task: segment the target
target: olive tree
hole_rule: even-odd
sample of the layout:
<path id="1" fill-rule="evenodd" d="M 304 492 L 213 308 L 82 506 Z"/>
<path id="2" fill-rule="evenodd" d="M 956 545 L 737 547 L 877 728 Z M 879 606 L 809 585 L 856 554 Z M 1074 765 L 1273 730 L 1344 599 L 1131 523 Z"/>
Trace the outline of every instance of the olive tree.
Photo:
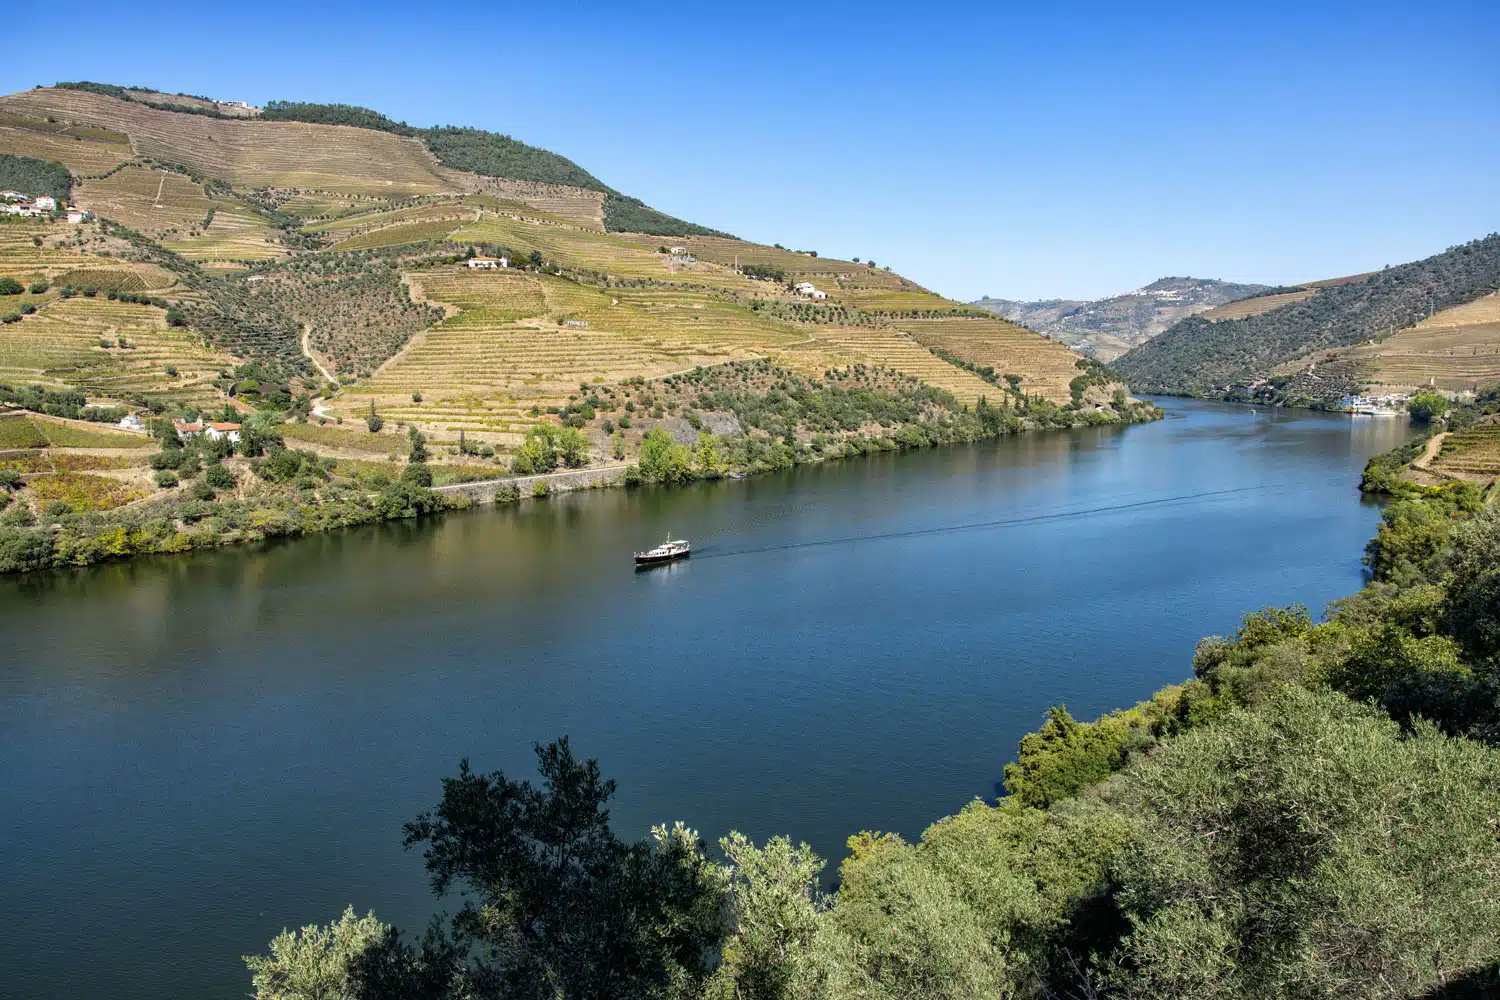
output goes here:
<path id="1" fill-rule="evenodd" d="M 1132 843 L 1113 867 L 1114 897 L 1129 925 L 1113 976 L 1123 998 L 1244 998 L 1416 996 L 1500 960 L 1500 843 L 1496 840 L 1494 804 L 1500 785 L 1500 755 L 1478 743 L 1448 736 L 1420 721 L 1406 738 L 1388 715 L 1330 692 L 1287 687 L 1258 711 L 1237 711 L 1220 723 L 1169 741 L 1128 768 L 1115 802 L 1138 819 Z"/>
<path id="2" fill-rule="evenodd" d="M 384 939 L 390 929 L 371 913 L 359 918 L 350 905 L 339 919 L 324 926 L 308 925 L 295 932 L 284 930 L 270 942 L 270 955 L 244 956 L 244 961 L 252 973 L 255 1000 L 341 1000 L 350 995 L 348 979 L 351 964 L 367 949 Z"/>
<path id="3" fill-rule="evenodd" d="M 444 778 L 442 803 L 406 826 L 406 846 L 421 846 L 434 891 L 440 896 L 459 888 L 467 900 L 453 921 L 454 940 L 473 951 L 467 995 L 522 1000 L 604 1000 L 661 995 L 666 990 L 689 991 L 704 981 L 724 931 L 725 871 L 710 861 L 696 833 L 682 825 L 654 828 L 650 838 L 628 843 L 610 830 L 607 805 L 616 784 L 602 777 L 596 760 L 577 761 L 565 737 L 536 751 L 542 784 L 474 773 L 465 759 L 456 777 Z"/>

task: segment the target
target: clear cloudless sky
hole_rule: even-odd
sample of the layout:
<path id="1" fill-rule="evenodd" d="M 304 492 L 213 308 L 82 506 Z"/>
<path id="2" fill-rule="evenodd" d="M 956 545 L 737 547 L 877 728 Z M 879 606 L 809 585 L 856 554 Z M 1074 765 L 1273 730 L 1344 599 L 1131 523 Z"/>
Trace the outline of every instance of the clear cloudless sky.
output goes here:
<path id="1" fill-rule="evenodd" d="M 414 124 L 467 124 L 499 131 L 570 157 L 610 185 L 664 211 L 753 240 L 877 260 L 951 297 L 1095 297 L 1175 274 L 1288 284 L 1417 259 L 1500 228 L 1500 4 L 1493 0 L 1423 3 L 963 4 L 859 3 L 772 5 L 701 3 L 396 4 L 390 0 L 307 5 L 271 0 L 253 5 L 42 3 L 20 0 L 5 18 L 25 34 L 0 63 L 0 92 L 79 78 L 262 103 L 273 98 L 361 104 Z"/>

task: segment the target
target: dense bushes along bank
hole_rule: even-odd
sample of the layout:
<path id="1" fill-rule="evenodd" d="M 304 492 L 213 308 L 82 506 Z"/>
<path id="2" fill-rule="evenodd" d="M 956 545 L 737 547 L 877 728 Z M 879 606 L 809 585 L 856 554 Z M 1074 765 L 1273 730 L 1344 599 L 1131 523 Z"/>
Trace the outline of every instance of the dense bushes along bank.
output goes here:
<path id="1" fill-rule="evenodd" d="M 1409 500 L 1432 505 L 1446 525 L 1440 537 L 1391 505 L 1372 548 L 1373 582 L 1316 623 L 1302 607 L 1248 613 L 1236 634 L 1199 642 L 1190 680 L 1089 724 L 1056 707 L 1006 770 L 1006 797 L 938 821 L 915 843 L 874 831 L 852 835 L 834 892 L 821 889 L 822 860 L 784 836 L 759 845 L 731 832 L 713 858 L 695 832 L 680 825 L 628 843 L 609 830 L 607 804 L 615 787 L 563 740 L 538 749 L 539 785 L 472 770 L 466 760 L 443 784 L 438 804 L 405 826 L 406 846 L 421 848 L 435 891 L 468 893 L 458 917 L 412 942 L 368 915 L 282 935 L 250 963 L 257 997 L 456 998 L 972 998 L 1450 998 L 1500 994 L 1500 515 L 1469 488 Z"/>

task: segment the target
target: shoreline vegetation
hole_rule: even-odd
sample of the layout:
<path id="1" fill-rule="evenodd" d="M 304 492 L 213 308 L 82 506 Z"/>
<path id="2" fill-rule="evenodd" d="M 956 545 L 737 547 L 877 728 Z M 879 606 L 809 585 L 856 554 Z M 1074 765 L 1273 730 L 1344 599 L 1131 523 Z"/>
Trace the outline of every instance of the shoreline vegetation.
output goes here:
<path id="1" fill-rule="evenodd" d="M 259 1000 L 334 994 L 359 998 L 639 997 L 794 1000 L 830 998 L 1277 998 L 1385 996 L 1449 1000 L 1495 996 L 1500 989 L 1500 838 L 1500 517 L 1494 485 L 1396 486 L 1365 556 L 1371 580 L 1362 591 L 1333 602 L 1320 622 L 1301 605 L 1247 612 L 1235 634 L 1201 639 L 1191 657 L 1192 676 L 1133 706 L 1084 723 L 1056 705 L 1005 769 L 1005 795 L 936 821 L 915 843 L 878 830 L 853 833 L 831 888 L 824 859 L 785 835 L 758 844 L 732 831 L 715 852 L 682 822 L 627 843 L 609 829 L 607 803 L 615 790 L 594 761 L 577 758 L 566 738 L 537 748 L 540 783 L 475 772 L 467 759 L 441 783 L 440 803 L 404 826 L 404 846 L 421 850 L 436 895 L 468 894 L 459 915 L 410 940 L 372 914 L 281 933 L 267 955 L 246 957 Z M 1366 489 L 1411 457 L 1406 446 L 1371 460 Z"/>
<path id="2" fill-rule="evenodd" d="M 523 499 L 517 479 L 530 476 L 526 496 L 544 497 L 552 488 L 546 475 L 624 462 L 627 431 L 639 433 L 636 462 L 620 467 L 619 481 L 592 485 L 667 485 L 779 470 L 860 455 L 972 442 L 1038 430 L 1137 423 L 1161 418 L 1161 409 L 1117 392 L 1110 404 L 1084 404 L 1083 389 L 1108 377 L 1093 368 L 1081 375 L 1073 403 L 1058 406 L 992 374 L 997 403 L 982 398 L 972 407 L 914 377 L 875 366 L 856 365 L 809 379 L 761 359 L 713 366 L 654 380 L 635 378 L 615 386 L 598 386 L 530 431 L 507 468 L 486 462 L 482 449 L 459 446 L 456 464 L 438 462 L 424 435 L 408 426 L 406 438 L 385 434 L 391 454 L 354 459 L 319 454 L 310 397 L 287 398 L 247 416 L 227 405 L 218 419 L 243 423 L 241 441 L 179 440 L 170 420 L 157 415 L 149 426 L 160 451 L 105 463 L 110 473 L 78 456 L 61 457 L 46 449 L 46 438 L 16 437 L 17 452 L 0 453 L 0 572 L 13 573 L 98 563 L 137 555 L 178 553 L 303 535 L 466 508 L 475 502 L 461 491 L 440 491 L 434 486 L 499 480 L 492 502 L 507 503 Z M 56 394 L 35 388 L 7 391 L 7 398 L 45 409 Z M 238 389 L 252 382 L 263 391 L 271 382 L 248 365 L 231 379 Z M 121 480 L 130 461 L 150 465 L 151 479 Z M 0 416 L 0 441 L 25 418 Z M 384 427 L 373 407 L 363 422 L 372 436 Z M 187 410 L 172 414 L 190 420 L 214 416 L 206 411 Z M 63 401 L 75 416 L 83 404 L 72 395 Z"/>

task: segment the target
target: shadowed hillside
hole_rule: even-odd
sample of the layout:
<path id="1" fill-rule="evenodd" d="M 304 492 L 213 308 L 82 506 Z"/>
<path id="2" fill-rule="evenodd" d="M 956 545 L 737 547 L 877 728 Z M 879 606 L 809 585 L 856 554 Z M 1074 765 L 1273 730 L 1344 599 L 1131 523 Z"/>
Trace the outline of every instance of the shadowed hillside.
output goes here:
<path id="1" fill-rule="evenodd" d="M 1339 360 L 1339 353 L 1313 358 L 1314 353 L 1385 341 L 1445 308 L 1471 302 L 1500 289 L 1500 235 L 1490 235 L 1428 258 L 1319 288 L 1314 296 L 1287 303 L 1262 314 L 1214 322 L 1204 317 L 1191 317 L 1119 359 L 1117 366 L 1141 390 L 1238 399 L 1283 373 L 1277 369 L 1304 357 L 1308 364 Z M 1293 390 L 1297 397 L 1325 401 L 1357 388 L 1368 379 L 1345 363 L 1316 382 L 1307 380 Z"/>

